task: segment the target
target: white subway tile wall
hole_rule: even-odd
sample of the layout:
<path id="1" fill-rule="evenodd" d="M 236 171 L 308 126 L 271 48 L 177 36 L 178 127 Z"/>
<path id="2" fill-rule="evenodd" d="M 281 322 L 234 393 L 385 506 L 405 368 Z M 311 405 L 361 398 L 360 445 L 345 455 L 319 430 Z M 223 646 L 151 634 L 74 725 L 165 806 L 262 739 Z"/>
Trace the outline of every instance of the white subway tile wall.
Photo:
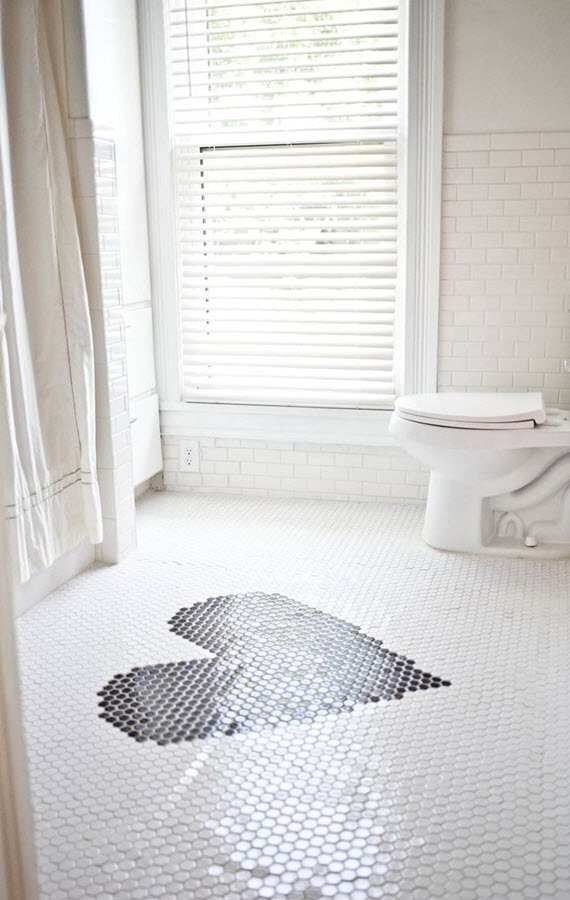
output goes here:
<path id="1" fill-rule="evenodd" d="M 428 473 L 414 460 L 396 446 L 375 447 L 371 446 L 300 443 L 237 439 L 200 438 L 200 472 L 184 473 L 179 471 L 179 436 L 165 436 L 163 440 L 164 484 L 167 489 L 210 493 L 219 492 L 274 497 L 299 497 L 320 499 L 369 501 L 388 500 L 424 501 L 427 491 Z"/>
<path id="2" fill-rule="evenodd" d="M 570 375 L 563 370 L 563 360 L 570 357 L 570 133 L 535 133 L 447 135 L 444 139 L 442 218 L 442 249 L 439 334 L 439 389 L 449 391 L 542 390 L 548 405 L 570 408 Z"/>

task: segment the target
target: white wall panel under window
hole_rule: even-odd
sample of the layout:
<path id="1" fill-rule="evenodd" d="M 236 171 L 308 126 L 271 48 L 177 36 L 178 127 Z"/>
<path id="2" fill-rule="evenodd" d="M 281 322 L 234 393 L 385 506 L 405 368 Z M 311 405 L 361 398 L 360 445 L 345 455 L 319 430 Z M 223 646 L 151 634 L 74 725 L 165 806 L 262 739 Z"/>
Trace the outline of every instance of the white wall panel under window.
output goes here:
<path id="1" fill-rule="evenodd" d="M 393 398 L 393 340 L 397 250 L 397 3 L 386 0 L 276 0 L 269 2 L 234 0 L 170 0 L 168 21 L 172 136 L 175 173 L 184 399 L 191 401 L 378 408 L 389 406 Z"/>

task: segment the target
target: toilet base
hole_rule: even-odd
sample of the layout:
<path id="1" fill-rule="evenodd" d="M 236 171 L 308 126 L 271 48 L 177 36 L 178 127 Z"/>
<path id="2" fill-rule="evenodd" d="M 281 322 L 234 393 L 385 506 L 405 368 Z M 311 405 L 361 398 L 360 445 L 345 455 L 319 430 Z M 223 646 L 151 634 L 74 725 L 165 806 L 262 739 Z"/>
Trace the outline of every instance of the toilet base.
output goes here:
<path id="1" fill-rule="evenodd" d="M 440 549 L 463 552 L 482 552 L 482 548 L 492 539 L 493 523 L 492 514 L 488 503 L 473 486 L 451 480 L 439 472 L 431 471 L 422 538 L 430 545 Z"/>
<path id="2" fill-rule="evenodd" d="M 481 495 L 474 486 L 449 479 L 439 472 L 431 471 L 422 538 L 425 542 L 434 548 L 449 551 L 527 558 L 562 558 L 570 556 L 570 487 L 555 493 L 543 500 L 538 508 L 538 520 L 532 511 L 509 512 L 503 503 L 499 511 L 493 508 L 493 499 Z M 528 546 L 524 543 L 530 535 L 537 543 L 533 546 Z"/>
<path id="3" fill-rule="evenodd" d="M 444 552 L 463 552 L 472 554 L 513 558 L 546 559 L 566 559 L 570 557 L 570 544 L 556 543 L 542 543 L 534 547 L 528 547 L 515 539 L 493 539 L 489 544 L 474 548 L 459 550 L 452 550 L 430 543 L 422 532 L 422 537 L 425 543 L 437 550 Z"/>

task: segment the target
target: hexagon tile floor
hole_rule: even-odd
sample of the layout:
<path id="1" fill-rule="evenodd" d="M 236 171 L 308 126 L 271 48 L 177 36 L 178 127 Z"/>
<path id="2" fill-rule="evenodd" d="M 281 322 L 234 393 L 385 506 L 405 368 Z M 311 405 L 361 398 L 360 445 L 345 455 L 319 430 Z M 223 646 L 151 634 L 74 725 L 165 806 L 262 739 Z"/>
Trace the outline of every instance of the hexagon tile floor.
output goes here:
<path id="1" fill-rule="evenodd" d="M 439 553 L 420 543 L 421 507 L 148 493 L 139 503 L 139 551 L 119 567 L 92 567 L 19 620 L 19 638 L 43 900 L 105 900 L 290 898 L 294 900 L 396 897 L 417 900 L 537 900 L 570 897 L 570 813 L 568 672 L 570 563 L 488 558 Z"/>

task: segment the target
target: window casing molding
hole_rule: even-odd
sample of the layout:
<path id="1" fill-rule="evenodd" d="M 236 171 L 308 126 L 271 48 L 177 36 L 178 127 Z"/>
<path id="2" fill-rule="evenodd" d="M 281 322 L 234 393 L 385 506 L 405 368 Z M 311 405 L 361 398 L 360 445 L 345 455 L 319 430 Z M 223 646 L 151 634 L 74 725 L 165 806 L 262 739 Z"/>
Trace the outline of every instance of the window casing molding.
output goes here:
<path id="1" fill-rule="evenodd" d="M 138 0 L 138 14 L 149 221 L 156 363 L 163 432 L 227 436 L 229 426 L 233 436 L 265 432 L 282 436 L 288 426 L 297 434 L 326 432 L 332 443 L 362 443 L 367 434 L 371 443 L 387 443 L 387 411 L 304 408 L 185 403 L 181 401 L 181 350 L 175 253 L 173 185 L 165 56 L 163 3 L 156 0 Z M 402 65 L 399 162 L 400 189 L 399 206 L 400 225 L 396 327 L 396 390 L 400 394 L 435 390 L 437 379 L 437 331 L 438 327 L 443 98 L 444 0 L 401 0 Z"/>
<path id="2" fill-rule="evenodd" d="M 161 403 L 161 430 L 163 435 L 178 435 L 188 437 L 213 436 L 220 438 L 256 439 L 267 441 L 374 446 L 387 446 L 395 443 L 388 431 L 388 425 L 391 414 L 390 410 L 374 410 L 303 407 L 194 403 Z"/>
<path id="3" fill-rule="evenodd" d="M 400 125 L 400 235 L 396 333 L 397 360 L 396 385 L 398 395 L 436 391 L 437 380 L 442 168 L 444 17 L 444 0 L 408 0 L 402 4 L 402 36 L 405 52 L 402 56 L 402 119 Z"/>
<path id="4" fill-rule="evenodd" d="M 163 0 L 138 0 L 137 6 L 141 76 L 141 85 L 148 219 L 149 239 L 151 254 L 151 281 L 153 312 L 153 325 L 158 394 L 161 402 L 179 402 L 181 395 L 181 350 L 179 336 L 179 314 L 175 244 L 174 190 L 173 183 L 166 69 Z"/>

